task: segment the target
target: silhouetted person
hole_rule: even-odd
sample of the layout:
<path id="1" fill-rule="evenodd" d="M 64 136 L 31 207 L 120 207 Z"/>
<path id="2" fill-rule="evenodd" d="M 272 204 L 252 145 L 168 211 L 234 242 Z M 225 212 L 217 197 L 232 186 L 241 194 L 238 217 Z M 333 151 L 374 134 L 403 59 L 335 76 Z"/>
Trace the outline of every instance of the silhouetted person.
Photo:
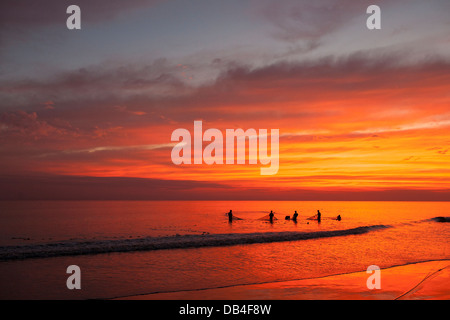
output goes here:
<path id="1" fill-rule="evenodd" d="M 337 217 L 338 222 L 339 221 L 341 221 L 341 216 L 339 214 Z"/>
<path id="2" fill-rule="evenodd" d="M 271 211 L 269 215 L 270 224 L 271 223 L 273 223 L 273 220 L 274 214 L 272 210 Z"/>
<path id="3" fill-rule="evenodd" d="M 228 216 L 229 222 L 232 222 L 233 217 L 232 212 L 232 211 L 231 209 L 228 213 Z"/>
<path id="4" fill-rule="evenodd" d="M 317 218 L 318 222 L 321 222 L 321 214 L 319 210 L 317 210 Z"/>
<path id="5" fill-rule="evenodd" d="M 298 222 L 297 221 L 298 214 L 296 210 L 295 213 L 293 215 L 292 219 L 294 222 Z"/>

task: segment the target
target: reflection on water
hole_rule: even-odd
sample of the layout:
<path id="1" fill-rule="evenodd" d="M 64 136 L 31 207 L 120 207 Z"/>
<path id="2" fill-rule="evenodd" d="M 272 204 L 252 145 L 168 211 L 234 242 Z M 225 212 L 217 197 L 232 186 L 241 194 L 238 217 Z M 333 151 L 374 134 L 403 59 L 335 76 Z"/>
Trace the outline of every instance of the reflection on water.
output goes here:
<path id="1" fill-rule="evenodd" d="M 301 231 L 311 232 L 351 228 L 359 226 L 382 224 L 393 227 L 364 234 L 306 240 L 217 247 L 163 250 L 62 257 L 0 262 L 0 298 L 28 297 L 41 298 L 104 298 L 154 292 L 171 291 L 307 278 L 365 270 L 368 266 L 373 264 L 384 267 L 434 259 L 449 259 L 450 224 L 428 220 L 437 216 L 449 216 L 449 203 L 379 202 L 186 202 L 175 202 L 73 202 L 7 203 L 1 214 L 2 245 L 28 244 L 33 242 L 68 240 L 72 238 L 83 239 L 103 239 L 184 234 Z M 74 292 L 65 289 L 66 267 L 72 264 L 79 265 L 82 271 L 82 290 Z M 342 221 L 323 219 L 320 225 L 315 221 L 305 220 L 319 209 L 324 218 L 342 215 Z M 279 219 L 272 224 L 257 219 L 267 214 L 273 209 Z M 231 210 L 242 219 L 229 224 L 225 213 Z M 295 209 L 299 214 L 298 223 L 284 220 L 284 216 L 292 214 Z M 15 239 L 11 237 L 25 237 L 31 240 Z"/>
<path id="2" fill-rule="evenodd" d="M 264 201 L 87 201 L 28 201 L 26 202 L 2 202 L 2 210 L 0 214 L 0 245 L 12 245 L 75 239 L 109 239 L 192 234 L 215 233 L 282 231 L 305 231 L 347 229 L 362 226 L 383 224 L 388 225 L 421 220 L 438 216 L 450 216 L 450 204 L 446 202 L 338 202 Z M 322 224 L 305 219 L 316 214 L 319 209 L 322 213 Z M 266 220 L 258 219 L 268 215 L 272 209 L 277 219 L 272 225 Z M 229 223 L 226 214 L 232 208 L 233 214 L 243 219 Z M 283 220 L 286 215 L 292 216 L 295 210 L 299 213 L 298 222 Z M 333 220 L 339 215 L 343 217 L 342 221 Z"/>

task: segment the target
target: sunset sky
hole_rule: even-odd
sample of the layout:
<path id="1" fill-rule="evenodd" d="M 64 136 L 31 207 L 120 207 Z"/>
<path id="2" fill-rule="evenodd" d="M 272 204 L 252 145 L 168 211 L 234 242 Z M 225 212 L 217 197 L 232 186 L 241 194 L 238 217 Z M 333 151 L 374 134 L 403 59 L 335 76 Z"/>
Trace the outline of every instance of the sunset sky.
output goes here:
<path id="1" fill-rule="evenodd" d="M 0 199 L 209 199 L 450 200 L 450 0 L 420 1 L 398 0 L 392 1 L 209 0 L 177 1 L 142 0 L 76 1 L 46 0 L 37 1 L 7 0 L 0 3 Z M 280 162 L 278 174 L 271 176 L 260 176 L 260 165 L 174 165 L 171 160 L 171 133 L 179 127 L 193 131 L 194 120 L 203 120 L 203 129 L 280 129 Z M 366 9 L 371 3 L 381 7 L 381 30 L 368 30 Z M 81 30 L 68 30 L 66 9 L 72 3 L 81 7 Z"/>

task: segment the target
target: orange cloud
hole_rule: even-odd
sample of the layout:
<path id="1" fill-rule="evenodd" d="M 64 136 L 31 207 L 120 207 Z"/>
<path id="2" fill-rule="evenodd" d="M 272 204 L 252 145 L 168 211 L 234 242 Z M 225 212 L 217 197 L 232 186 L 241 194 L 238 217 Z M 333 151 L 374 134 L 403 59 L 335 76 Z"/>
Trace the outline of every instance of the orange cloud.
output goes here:
<path id="1" fill-rule="evenodd" d="M 218 182 L 237 188 L 252 190 L 263 185 L 274 190 L 385 190 L 394 188 L 404 190 L 447 190 L 450 186 L 450 177 L 447 147 L 450 143 L 450 96 L 450 63 L 441 60 L 420 62 L 416 65 L 400 65 L 394 57 L 368 61 L 359 55 L 343 59 L 329 59 L 293 64 L 279 64 L 253 69 L 242 66 L 229 69 L 214 82 L 198 87 L 193 87 L 172 77 L 169 72 L 178 72 L 176 67 L 160 64 L 161 73 L 148 76 L 136 69 L 122 70 L 119 77 L 112 71 L 85 70 L 75 75 L 65 74 L 48 82 L 9 83 L 3 93 L 9 102 L 21 95 L 22 112 L 4 112 L 0 119 L 5 164 L 3 170 L 30 171 L 64 175 L 107 177 L 113 176 L 179 180 Z M 170 159 L 170 133 L 180 127 L 192 130 L 194 120 L 203 120 L 204 128 L 280 129 L 280 170 L 274 178 L 259 176 L 259 165 L 193 165 L 175 166 Z M 58 105 L 55 109 L 34 111 L 32 98 L 37 96 L 46 102 L 51 88 Z"/>

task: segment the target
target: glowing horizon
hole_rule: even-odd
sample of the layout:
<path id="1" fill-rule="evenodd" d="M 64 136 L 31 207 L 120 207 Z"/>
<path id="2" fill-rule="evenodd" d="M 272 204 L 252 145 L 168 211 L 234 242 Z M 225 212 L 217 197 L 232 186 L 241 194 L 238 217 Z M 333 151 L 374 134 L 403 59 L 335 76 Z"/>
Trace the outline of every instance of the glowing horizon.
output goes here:
<path id="1" fill-rule="evenodd" d="M 381 2 L 382 11 L 387 13 L 380 31 L 365 30 L 365 4 L 342 6 L 330 0 L 313 8 L 302 2 L 268 0 L 261 4 L 233 1 L 221 5 L 200 1 L 190 8 L 178 1 L 131 1 L 127 10 L 113 7 L 104 15 L 96 6 L 90 7 L 88 2 L 80 1 L 81 8 L 90 14 L 78 34 L 59 28 L 59 20 L 43 19 L 57 16 L 57 12 L 42 13 L 43 9 L 10 5 L 0 9 L 10 27 L 3 34 L 1 58 L 6 63 L 0 79 L 0 138 L 1 176 L 54 175 L 65 176 L 142 178 L 185 182 L 192 181 L 215 182 L 250 195 L 254 190 L 263 187 L 276 193 L 291 190 L 339 191 L 404 190 L 438 192 L 449 200 L 450 180 L 450 72 L 448 24 L 444 13 L 449 4 L 436 0 L 426 7 L 418 1 L 410 3 L 409 19 L 398 4 Z M 259 165 L 174 165 L 170 159 L 173 143 L 170 139 L 172 131 L 178 128 L 192 129 L 194 120 L 202 120 L 204 129 L 279 129 L 280 137 L 279 171 L 275 176 L 260 176 Z M 210 12 L 203 22 L 211 28 L 201 28 L 189 15 L 180 19 L 181 29 L 172 21 L 183 8 L 191 12 Z M 152 38 L 147 41 L 147 33 L 131 33 L 130 28 L 148 29 Z M 301 9 L 309 14 L 307 21 L 291 13 Z M 81 44 L 84 48 L 67 63 L 66 59 Z M 30 15 L 33 10 L 38 13 L 26 23 L 16 24 Z M 38 51 L 27 50 L 34 44 Z M 126 51 L 127 44 L 135 50 Z"/>

